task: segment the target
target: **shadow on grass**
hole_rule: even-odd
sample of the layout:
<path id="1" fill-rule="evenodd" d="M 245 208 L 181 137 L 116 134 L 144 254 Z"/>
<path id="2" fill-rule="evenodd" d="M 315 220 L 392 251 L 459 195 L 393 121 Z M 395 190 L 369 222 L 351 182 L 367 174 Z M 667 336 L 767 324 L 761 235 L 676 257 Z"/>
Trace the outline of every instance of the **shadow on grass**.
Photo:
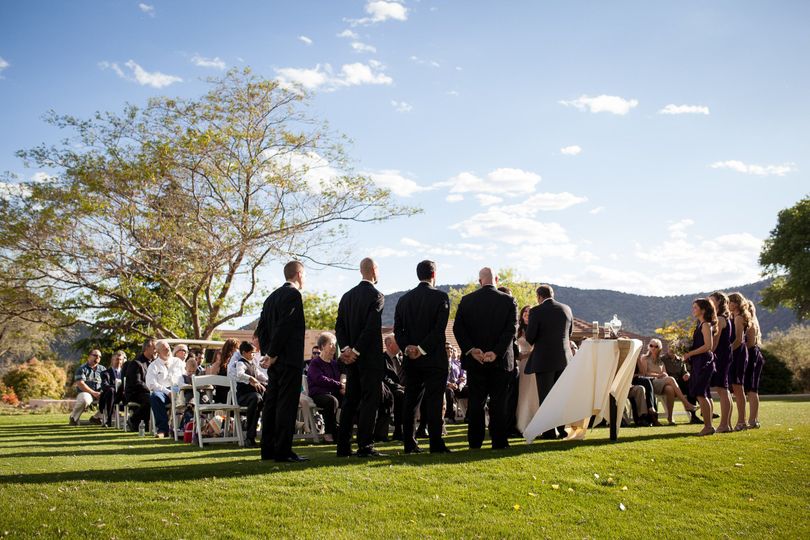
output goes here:
<path id="1" fill-rule="evenodd" d="M 417 455 L 404 455 L 401 448 L 390 444 L 379 447 L 387 456 L 369 459 L 349 458 L 336 458 L 334 445 L 297 445 L 296 450 L 312 459 L 299 465 L 260 461 L 258 449 L 239 449 L 208 446 L 204 449 L 195 446 L 135 438 L 128 439 L 122 434 L 112 442 L 121 444 L 147 442 L 147 446 L 107 450 L 82 448 L 87 444 L 74 441 L 75 447 L 62 445 L 62 449 L 3 454 L 0 447 L 0 458 L 7 458 L 134 455 L 153 456 L 131 466 L 113 469 L 13 474 L 0 476 L 0 484 L 45 484 L 82 481 L 91 482 L 149 482 L 190 481 L 211 478 L 244 477 L 339 466 L 358 467 L 362 466 L 385 467 L 396 465 L 430 466 L 437 465 L 454 465 L 531 454 L 541 455 L 547 452 L 565 452 L 584 447 L 614 446 L 642 441 L 674 439 L 692 437 L 691 433 L 657 431 L 653 433 L 634 434 L 632 430 L 622 431 L 624 436 L 614 443 L 606 438 L 593 438 L 575 442 L 556 441 L 542 442 L 527 445 L 518 439 L 513 440 L 510 448 L 502 450 L 481 449 L 469 451 L 466 447 L 464 426 L 452 426 L 446 441 L 456 450 L 450 454 L 432 455 L 428 453 Z M 207 457 L 211 460 L 203 463 L 191 463 L 187 461 Z M 155 463 L 155 466 L 139 466 L 145 463 Z M 170 454 L 163 458 L 155 457 L 159 454 Z M 229 461 L 218 461 L 227 457 Z"/>

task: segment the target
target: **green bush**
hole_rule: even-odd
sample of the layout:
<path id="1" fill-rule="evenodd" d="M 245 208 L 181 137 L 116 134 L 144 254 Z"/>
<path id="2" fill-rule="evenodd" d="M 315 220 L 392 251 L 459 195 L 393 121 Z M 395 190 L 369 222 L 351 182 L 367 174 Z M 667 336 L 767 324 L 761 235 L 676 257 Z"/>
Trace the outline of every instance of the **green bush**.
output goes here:
<path id="1" fill-rule="evenodd" d="M 761 377 L 759 389 L 759 394 L 788 394 L 795 391 L 794 384 L 794 374 L 785 362 L 775 354 L 768 350 L 763 348 L 762 353 L 765 361 Z"/>
<path id="2" fill-rule="evenodd" d="M 769 334 L 763 345 L 763 349 L 767 349 L 770 353 L 782 360 L 793 375 L 793 383 L 794 391 L 805 393 L 810 392 L 810 324 L 797 324 L 785 331 L 774 331 Z M 768 369 L 767 363 L 764 370 Z"/>
<path id="3" fill-rule="evenodd" d="M 67 376 L 64 370 L 52 362 L 43 362 L 33 359 L 25 363 L 11 369 L 3 376 L 3 383 L 8 387 L 13 387 L 18 398 L 24 402 L 36 398 L 49 398 L 58 399 L 63 396 Z"/>

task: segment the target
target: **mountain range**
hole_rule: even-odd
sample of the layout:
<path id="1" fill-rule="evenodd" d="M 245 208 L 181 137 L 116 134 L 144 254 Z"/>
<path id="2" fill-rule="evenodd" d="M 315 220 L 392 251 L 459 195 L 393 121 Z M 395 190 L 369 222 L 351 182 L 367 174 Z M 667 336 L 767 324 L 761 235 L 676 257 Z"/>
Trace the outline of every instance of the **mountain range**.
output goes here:
<path id="1" fill-rule="evenodd" d="M 624 325 L 622 329 L 651 337 L 664 322 L 679 320 L 690 316 L 692 301 L 696 298 L 709 296 L 713 291 L 673 296 L 648 296 L 596 289 L 583 289 L 553 285 L 556 299 L 570 306 L 575 317 L 588 321 L 609 321 L 615 313 Z M 770 279 L 749 284 L 725 289 L 727 293 L 738 292 L 755 302 L 763 336 L 767 336 L 772 331 L 778 329 L 785 330 L 797 321 L 794 313 L 786 308 L 781 307 L 772 312 L 760 306 L 760 291 L 770 284 Z M 407 290 L 386 295 L 382 321 L 384 326 L 393 326 L 395 306 L 399 299 Z M 465 285 L 443 285 L 437 288 L 447 292 L 451 289 L 462 288 Z"/>

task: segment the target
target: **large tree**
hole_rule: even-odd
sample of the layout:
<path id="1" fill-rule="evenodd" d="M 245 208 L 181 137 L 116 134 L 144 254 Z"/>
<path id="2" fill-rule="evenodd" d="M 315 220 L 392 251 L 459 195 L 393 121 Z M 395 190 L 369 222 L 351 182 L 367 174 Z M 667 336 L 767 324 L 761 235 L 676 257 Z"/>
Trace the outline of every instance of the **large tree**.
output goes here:
<path id="1" fill-rule="evenodd" d="M 345 264 L 348 250 L 339 248 L 352 223 L 373 222 L 413 213 L 414 209 L 393 204 L 389 190 L 379 189 L 368 177 L 354 173 L 343 147 L 345 140 L 306 112 L 307 96 L 302 90 L 288 89 L 246 71 L 233 70 L 220 79 L 212 79 L 210 91 L 198 99 L 153 98 L 144 108 L 128 105 L 122 113 L 98 113 L 88 120 L 50 113 L 47 121 L 71 134 L 65 141 L 18 152 L 27 166 L 50 171 L 53 177 L 17 184 L 17 196 L 0 197 L 0 261 L 22 270 L 7 284 L 49 300 L 43 308 L 106 330 L 117 319 L 126 331 L 170 337 L 209 338 L 217 327 L 256 308 L 260 270 L 269 264 L 294 258 L 316 265 Z"/>
<path id="2" fill-rule="evenodd" d="M 779 212 L 777 224 L 764 244 L 760 257 L 760 264 L 765 268 L 765 275 L 774 278 L 772 284 L 762 291 L 762 304 L 772 310 L 781 305 L 793 309 L 800 320 L 810 318 L 810 195 L 801 200 L 793 206 Z"/>

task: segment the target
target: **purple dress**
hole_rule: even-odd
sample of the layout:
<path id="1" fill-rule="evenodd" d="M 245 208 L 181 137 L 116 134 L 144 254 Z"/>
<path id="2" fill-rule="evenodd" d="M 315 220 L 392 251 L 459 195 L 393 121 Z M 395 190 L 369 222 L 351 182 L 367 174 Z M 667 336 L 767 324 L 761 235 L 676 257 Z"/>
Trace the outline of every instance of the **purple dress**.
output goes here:
<path id="1" fill-rule="evenodd" d="M 746 372 L 746 367 L 748 363 L 748 352 L 745 341 L 746 341 L 744 333 L 739 347 L 732 352 L 731 364 L 729 374 L 729 382 L 733 385 L 743 385 Z"/>
<path id="2" fill-rule="evenodd" d="M 689 381 L 689 392 L 692 397 L 703 397 L 710 398 L 710 385 L 712 376 L 715 370 L 714 363 L 714 354 L 709 351 L 704 353 L 690 357 L 692 369 Z M 690 350 L 695 350 L 701 347 L 705 344 L 702 331 L 702 325 L 707 323 L 699 323 L 696 327 L 693 333 L 693 343 Z"/>
<path id="3" fill-rule="evenodd" d="M 744 388 L 746 392 L 758 392 L 761 375 L 764 364 L 764 358 L 759 347 L 755 345 L 747 349 L 748 361 L 745 372 L 744 383 Z"/>
<path id="4" fill-rule="evenodd" d="M 715 350 L 715 372 L 711 380 L 711 387 L 724 388 L 729 389 L 729 375 L 732 359 L 732 351 L 731 346 L 734 339 L 734 330 L 733 323 L 728 317 L 724 317 L 726 324 L 718 337 L 719 342 Z"/>

